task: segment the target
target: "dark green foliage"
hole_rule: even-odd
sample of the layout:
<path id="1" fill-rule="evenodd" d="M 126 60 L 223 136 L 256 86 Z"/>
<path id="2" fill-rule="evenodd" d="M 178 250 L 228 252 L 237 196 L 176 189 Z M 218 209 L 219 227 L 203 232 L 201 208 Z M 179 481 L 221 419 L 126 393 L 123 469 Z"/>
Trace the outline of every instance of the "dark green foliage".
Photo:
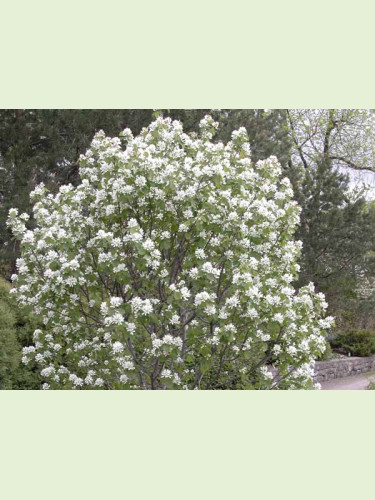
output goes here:
<path id="1" fill-rule="evenodd" d="M 1 301 L 0 306 L 1 325 L 0 328 L 0 389 L 12 389 L 12 381 L 13 375 L 18 368 L 20 355 L 20 347 L 16 337 L 15 326 L 15 318 L 11 310 L 5 302 Z"/>
<path id="2" fill-rule="evenodd" d="M 292 182 L 296 199 L 301 207 L 301 225 L 296 237 L 302 241 L 301 271 L 298 284 L 300 286 L 313 281 L 317 290 L 324 293 L 329 304 L 329 313 L 335 316 L 338 329 L 373 327 L 375 323 L 373 300 L 369 301 L 369 294 L 363 294 L 364 284 L 369 285 L 374 275 L 375 218 L 374 211 L 364 197 L 349 191 L 349 178 L 337 169 L 337 158 L 342 156 L 336 152 L 345 150 L 345 156 L 355 155 L 357 150 L 355 127 L 351 128 L 350 119 L 354 119 L 356 115 L 355 111 L 335 110 L 304 110 L 299 114 L 286 110 L 293 143 L 293 154 L 289 162 L 288 176 Z"/>
<path id="3" fill-rule="evenodd" d="M 0 390 L 9 389 L 40 389 L 40 378 L 35 366 L 31 363 L 25 367 L 21 362 L 21 351 L 23 347 L 31 344 L 32 340 L 32 334 L 38 325 L 36 321 L 24 313 L 21 313 L 9 293 L 10 286 L 2 280 L 0 280 L 0 384 Z"/>
<path id="4" fill-rule="evenodd" d="M 217 136 L 218 139 L 227 142 L 230 138 L 232 131 L 244 126 L 248 134 L 251 147 L 251 155 L 253 163 L 271 156 L 276 156 L 284 169 L 287 171 L 290 157 L 290 141 L 285 110 L 277 110 L 251 109 L 237 110 L 216 110 L 213 114 L 220 124 Z"/>
<path id="5" fill-rule="evenodd" d="M 342 350 L 344 352 L 353 356 L 367 357 L 375 354 L 375 331 L 371 330 L 349 330 L 351 331 L 339 333 L 335 338 L 330 341 L 333 348 Z"/>
<path id="6" fill-rule="evenodd" d="M 330 307 L 330 313 L 336 316 L 336 326 L 343 327 L 352 321 L 353 326 L 359 326 L 360 308 L 364 308 L 360 301 L 359 291 L 364 277 L 374 275 L 374 258 L 370 255 L 375 243 L 375 210 L 369 209 L 366 200 L 362 197 L 353 198 L 348 195 L 348 178 L 333 169 L 331 164 L 322 161 L 317 167 L 308 171 L 302 180 L 294 184 L 295 196 L 302 209 L 300 229 L 295 236 L 303 242 L 299 283 L 300 287 L 312 281 L 317 290 L 325 294 Z"/>
<path id="7" fill-rule="evenodd" d="M 329 295 L 331 306 L 339 307 L 342 302 L 355 298 L 359 279 L 363 272 L 369 272 L 373 262 L 368 255 L 374 245 L 374 234 L 375 222 L 374 211 L 366 212 L 366 203 L 364 199 L 350 200 L 345 193 L 346 184 L 342 176 L 334 172 L 326 173 L 318 171 L 313 179 L 302 187 L 304 197 L 298 200 L 302 206 L 301 223 L 297 236 L 303 243 L 300 280 L 301 285 L 313 281 L 319 290 Z"/>

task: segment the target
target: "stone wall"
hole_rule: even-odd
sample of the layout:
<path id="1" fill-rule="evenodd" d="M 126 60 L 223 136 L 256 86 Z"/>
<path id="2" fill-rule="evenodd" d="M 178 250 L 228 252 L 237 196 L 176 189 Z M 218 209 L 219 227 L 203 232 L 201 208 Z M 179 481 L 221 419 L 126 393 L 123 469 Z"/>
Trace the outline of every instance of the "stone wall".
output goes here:
<path id="1" fill-rule="evenodd" d="M 375 371 L 375 355 L 370 357 L 352 357 L 329 360 L 330 361 L 318 361 L 315 365 L 315 381 L 320 383 L 325 381 L 362 373 Z"/>

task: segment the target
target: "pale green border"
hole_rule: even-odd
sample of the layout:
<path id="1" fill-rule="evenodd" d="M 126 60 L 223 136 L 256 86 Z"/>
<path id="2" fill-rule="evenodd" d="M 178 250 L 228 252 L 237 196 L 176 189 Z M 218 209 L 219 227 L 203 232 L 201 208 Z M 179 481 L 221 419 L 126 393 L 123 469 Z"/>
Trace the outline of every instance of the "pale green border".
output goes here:
<path id="1" fill-rule="evenodd" d="M 373 432 L 374 398 L 370 392 L 185 392 L 24 392 L 1 392 L 0 397 L 0 496 L 6 500 L 147 499 L 257 499 L 355 499 L 373 494 Z M 373 12 L 368 1 L 307 0 L 219 1 L 208 0 L 120 1 L 107 0 L 25 1 L 14 0 L 1 8 L 0 45 L 1 49 L 0 108 L 172 108 L 375 107 L 373 51 Z"/>
<path id="2" fill-rule="evenodd" d="M 373 487 L 373 397 L 367 392 L 235 392 L 88 392 L 29 392 L 21 394 L 8 392 L 1 395 L 1 447 L 0 462 L 2 499 L 70 500 L 140 499 L 186 500 L 197 499 L 280 499 L 298 500 L 371 498 Z"/>
<path id="3" fill-rule="evenodd" d="M 168 108 L 345 107 L 362 108 L 375 106 L 373 55 L 373 14 L 370 1 L 318 0 L 311 2 L 304 0 L 188 0 L 141 0 L 137 1 L 115 0 L 67 0 L 60 2 L 49 0 L 14 0 L 1 9 L 0 45 L 1 49 L 0 107 L 89 108 Z"/>

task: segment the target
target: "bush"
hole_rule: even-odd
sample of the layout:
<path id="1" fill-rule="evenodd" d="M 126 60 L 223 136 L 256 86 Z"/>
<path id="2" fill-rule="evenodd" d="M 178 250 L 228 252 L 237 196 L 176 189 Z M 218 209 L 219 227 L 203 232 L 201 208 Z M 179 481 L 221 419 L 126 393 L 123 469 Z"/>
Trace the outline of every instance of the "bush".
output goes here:
<path id="1" fill-rule="evenodd" d="M 109 138 L 100 133 L 95 136 L 90 149 L 80 160 L 81 185 L 62 186 L 57 195 L 48 194 L 42 184 L 33 193 L 35 230 L 26 230 L 27 214 L 18 215 L 16 209 L 10 210 L 9 223 L 21 244 L 22 258 L 18 260 L 14 291 L 20 306 L 29 307 L 43 319 L 44 327 L 34 332 L 34 345 L 24 349 L 24 362 L 37 361 L 45 381 L 44 388 L 170 389 L 287 388 L 313 388 L 313 360 L 326 348 L 322 332 L 331 325 L 331 318 L 322 319 L 326 305 L 323 294 L 315 294 L 312 284 L 296 293 L 291 284 L 300 269 L 297 263 L 301 245 L 292 238 L 300 216 L 288 178 L 281 179 L 281 168 L 275 156 L 252 165 L 247 135 L 244 129 L 234 132 L 228 145 L 211 142 L 216 125 L 209 116 L 201 122 L 201 137 L 184 135 L 180 122 L 159 118 L 136 138 L 126 129 L 120 138 Z M 279 370 L 276 378 L 268 366 L 272 360 Z"/>
<path id="2" fill-rule="evenodd" d="M 16 321 L 14 313 L 6 300 L 3 300 L 5 285 L 1 280 L 0 285 L 0 365 L 0 389 L 11 389 L 13 384 L 13 375 L 19 365 L 21 348 L 17 340 L 15 326 Z"/>
<path id="3" fill-rule="evenodd" d="M 35 363 L 31 363 L 27 366 L 21 364 L 21 349 L 32 341 L 32 334 L 37 325 L 36 321 L 20 311 L 14 299 L 9 294 L 10 288 L 9 284 L 0 278 L 0 389 L 37 389 L 41 387 L 39 374 L 36 368 Z"/>
<path id="4" fill-rule="evenodd" d="M 341 350 L 347 354 L 363 357 L 370 356 L 375 354 L 375 331 L 369 330 L 349 330 L 351 331 L 339 333 L 335 338 L 330 341 L 333 348 Z"/>

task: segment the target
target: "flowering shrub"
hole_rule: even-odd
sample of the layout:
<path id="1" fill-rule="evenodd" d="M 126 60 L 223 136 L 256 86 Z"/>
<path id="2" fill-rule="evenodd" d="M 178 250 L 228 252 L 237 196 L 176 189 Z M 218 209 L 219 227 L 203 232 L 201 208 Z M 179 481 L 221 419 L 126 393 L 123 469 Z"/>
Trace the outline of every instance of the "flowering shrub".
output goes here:
<path id="1" fill-rule="evenodd" d="M 335 336 L 331 341 L 332 346 L 337 349 L 341 349 L 347 354 L 354 356 L 367 357 L 375 354 L 375 331 L 371 330 L 351 330 L 342 332 Z"/>
<path id="2" fill-rule="evenodd" d="M 80 158 L 81 185 L 64 185 L 54 197 L 41 184 L 32 194 L 36 227 L 33 231 L 26 229 L 27 216 L 11 209 L 8 222 L 17 238 L 21 240 L 22 258 L 18 260 L 13 290 L 20 306 L 29 307 L 43 319 L 44 328 L 34 331 L 34 345 L 23 349 L 23 362 L 27 364 L 33 357 L 40 366 L 45 388 L 172 389 L 279 388 L 312 388 L 313 361 L 326 347 L 321 331 L 330 326 L 331 318 L 322 319 L 326 305 L 323 294 L 315 294 L 311 285 L 296 293 L 291 284 L 299 270 L 297 262 L 301 245 L 291 239 L 300 216 L 289 181 L 281 176 L 281 168 L 274 156 L 253 166 L 245 128 L 235 131 L 228 145 L 211 141 L 217 125 L 209 116 L 202 120 L 200 137 L 184 135 L 181 123 L 160 117 L 136 137 L 127 129 L 117 138 L 108 138 L 101 132 L 96 135 L 87 153 Z"/>

